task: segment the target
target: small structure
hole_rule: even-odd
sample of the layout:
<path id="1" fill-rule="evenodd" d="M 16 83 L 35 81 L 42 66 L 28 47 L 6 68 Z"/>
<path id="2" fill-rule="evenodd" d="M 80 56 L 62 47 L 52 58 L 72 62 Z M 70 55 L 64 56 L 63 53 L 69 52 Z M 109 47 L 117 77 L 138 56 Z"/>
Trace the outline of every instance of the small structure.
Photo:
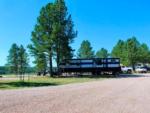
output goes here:
<path id="1" fill-rule="evenodd" d="M 113 73 L 111 74 L 115 75 L 121 72 L 120 59 L 118 58 L 94 58 L 90 59 L 66 59 L 61 62 L 59 66 L 59 73 L 63 74 L 64 73 L 81 73 L 79 74 L 86 73 L 92 73 L 92 75 L 99 75 L 103 73 Z"/>

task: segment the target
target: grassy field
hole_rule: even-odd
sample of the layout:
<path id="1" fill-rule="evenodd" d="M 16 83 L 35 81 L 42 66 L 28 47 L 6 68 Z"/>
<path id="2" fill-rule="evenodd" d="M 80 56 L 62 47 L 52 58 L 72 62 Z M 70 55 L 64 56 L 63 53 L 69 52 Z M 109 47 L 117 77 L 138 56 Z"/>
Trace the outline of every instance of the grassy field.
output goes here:
<path id="1" fill-rule="evenodd" d="M 81 83 L 86 82 L 99 80 L 103 80 L 105 78 L 58 78 L 42 77 L 32 77 L 29 79 L 26 78 L 24 82 L 20 81 L 19 78 L 7 79 L 9 80 L 5 79 L 0 79 L 0 90 L 11 89 L 26 88 L 35 87 L 50 86 L 54 86 L 67 84 L 76 83 Z"/>

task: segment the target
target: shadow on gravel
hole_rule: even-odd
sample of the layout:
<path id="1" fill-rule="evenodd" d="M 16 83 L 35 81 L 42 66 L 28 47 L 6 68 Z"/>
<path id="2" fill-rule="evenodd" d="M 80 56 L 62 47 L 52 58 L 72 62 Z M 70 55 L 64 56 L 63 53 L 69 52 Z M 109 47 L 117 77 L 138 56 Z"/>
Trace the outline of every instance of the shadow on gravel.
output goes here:
<path id="1" fill-rule="evenodd" d="M 150 75 L 134 74 L 121 74 L 116 76 L 112 75 L 105 75 L 91 76 L 86 76 L 86 77 L 91 78 L 96 78 L 94 79 L 103 78 L 133 78 L 146 77 L 150 77 Z M 82 77 L 82 76 L 77 77 L 80 78 L 82 78 Z M 84 78 L 85 76 L 84 75 L 83 78 Z"/>
<path id="2" fill-rule="evenodd" d="M 0 83 L 0 89 L 11 88 L 16 88 L 29 87 L 36 87 L 49 86 L 56 86 L 60 84 L 48 83 L 43 83 L 29 82 L 9 82 L 7 83 Z"/>
<path id="3" fill-rule="evenodd" d="M 116 77 L 118 78 L 133 78 L 146 77 L 150 77 L 149 75 L 136 74 L 121 74 Z"/>

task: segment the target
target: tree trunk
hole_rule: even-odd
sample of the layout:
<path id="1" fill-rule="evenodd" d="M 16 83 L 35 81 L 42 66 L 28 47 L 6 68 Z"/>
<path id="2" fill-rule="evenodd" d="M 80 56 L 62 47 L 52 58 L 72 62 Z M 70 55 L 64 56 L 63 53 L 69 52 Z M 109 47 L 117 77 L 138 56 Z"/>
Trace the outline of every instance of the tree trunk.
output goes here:
<path id="1" fill-rule="evenodd" d="M 59 49 L 57 47 L 57 69 L 59 69 L 60 57 Z"/>
<path id="2" fill-rule="evenodd" d="M 50 54 L 49 59 L 49 64 L 50 68 L 49 66 L 50 76 L 53 77 L 53 71 L 52 58 L 52 54 Z"/>
<path id="3" fill-rule="evenodd" d="M 59 74 L 59 70 L 60 58 L 60 53 L 61 55 L 60 50 L 60 40 L 58 36 L 57 39 L 57 44 L 56 48 L 57 46 L 56 50 L 57 60 L 56 58 L 57 68 L 57 74 Z"/>
<path id="4" fill-rule="evenodd" d="M 133 71 L 135 72 L 135 64 L 132 64 Z"/>

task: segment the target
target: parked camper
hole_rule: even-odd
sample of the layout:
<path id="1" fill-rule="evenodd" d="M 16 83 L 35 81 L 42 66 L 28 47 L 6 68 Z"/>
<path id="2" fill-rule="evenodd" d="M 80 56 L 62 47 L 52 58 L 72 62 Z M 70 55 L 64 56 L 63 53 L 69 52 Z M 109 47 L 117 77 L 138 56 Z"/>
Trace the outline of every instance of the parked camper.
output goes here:
<path id="1" fill-rule="evenodd" d="M 107 72 L 108 73 L 117 74 L 121 72 L 120 61 L 120 59 L 118 58 L 94 58 L 92 59 L 66 59 L 61 62 L 59 66 L 59 72 L 62 73 L 71 73 L 75 72 L 76 74 L 76 72 L 81 73 L 85 73 L 89 72 L 95 75 L 99 75 L 99 74 Z"/>

